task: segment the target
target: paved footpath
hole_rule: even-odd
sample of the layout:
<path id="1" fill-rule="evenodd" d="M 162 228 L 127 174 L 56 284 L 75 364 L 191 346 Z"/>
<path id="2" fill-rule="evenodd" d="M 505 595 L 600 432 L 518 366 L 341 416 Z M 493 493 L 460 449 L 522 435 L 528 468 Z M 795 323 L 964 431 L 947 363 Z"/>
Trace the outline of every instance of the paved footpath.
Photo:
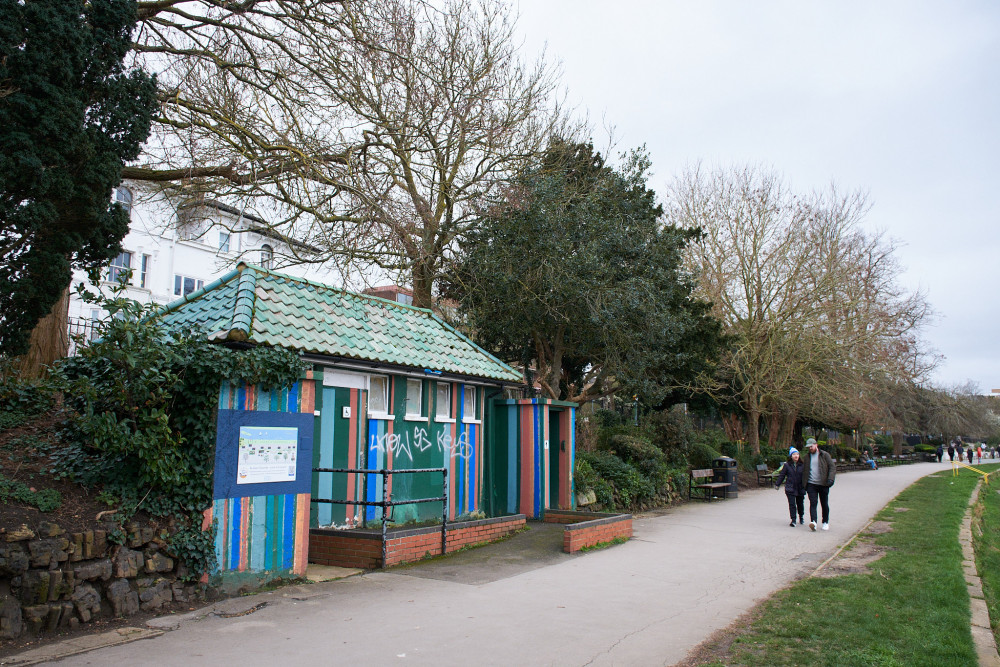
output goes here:
<path id="1" fill-rule="evenodd" d="M 264 600 L 270 604 L 251 614 L 228 619 L 209 614 L 178 621 L 178 627 L 158 637 L 72 657 L 58 664 L 83 665 L 134 664 L 179 665 L 462 665 L 669 665 L 683 659 L 695 646 L 779 589 L 814 570 L 865 525 L 870 518 L 903 489 L 922 476 L 950 468 L 948 462 L 916 464 L 840 474 L 830 494 L 832 526 L 828 532 L 789 527 L 784 493 L 770 489 L 742 490 L 738 499 L 709 503 L 693 503 L 634 521 L 635 538 L 625 544 L 586 554 L 554 559 L 536 568 L 492 580 L 467 583 L 415 576 L 413 571 L 380 572 L 229 601 L 246 609 Z"/>

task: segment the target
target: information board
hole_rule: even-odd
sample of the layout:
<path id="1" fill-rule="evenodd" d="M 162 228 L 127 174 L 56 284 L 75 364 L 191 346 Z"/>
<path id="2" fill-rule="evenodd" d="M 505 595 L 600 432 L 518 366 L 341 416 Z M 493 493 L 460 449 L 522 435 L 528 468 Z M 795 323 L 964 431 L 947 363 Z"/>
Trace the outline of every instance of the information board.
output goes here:
<path id="1" fill-rule="evenodd" d="M 251 484 L 296 481 L 296 460 L 298 453 L 298 428 L 288 427 L 241 426 L 239 430 L 239 448 L 237 468 L 237 484 Z"/>

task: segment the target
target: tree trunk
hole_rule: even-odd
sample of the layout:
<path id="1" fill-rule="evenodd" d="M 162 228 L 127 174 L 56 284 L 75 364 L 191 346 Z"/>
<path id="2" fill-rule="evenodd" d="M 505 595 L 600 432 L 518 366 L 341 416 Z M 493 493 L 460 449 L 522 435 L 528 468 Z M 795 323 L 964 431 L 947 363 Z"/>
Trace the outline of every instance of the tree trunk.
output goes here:
<path id="1" fill-rule="evenodd" d="M 778 448 L 780 444 L 781 413 L 777 412 L 773 412 L 768 417 L 768 434 L 767 443 L 769 448 L 774 449 Z"/>
<path id="2" fill-rule="evenodd" d="M 760 454 L 759 428 L 760 418 L 760 410 L 754 405 L 747 412 L 747 427 L 748 443 L 753 454 Z"/>
<path id="3" fill-rule="evenodd" d="M 745 431 L 743 423 L 737 415 L 732 413 L 722 415 L 722 420 L 723 428 L 730 442 L 738 442 L 744 440 Z"/>
<path id="4" fill-rule="evenodd" d="M 901 455 L 904 436 L 902 432 L 892 431 L 893 449 L 893 453 L 896 455 Z"/>
<path id="5" fill-rule="evenodd" d="M 780 438 L 779 442 L 784 449 L 794 445 L 795 439 L 796 412 L 794 410 L 789 412 L 784 412 L 782 415 Z"/>
<path id="6" fill-rule="evenodd" d="M 48 315 L 41 319 L 31 333 L 28 352 L 19 358 L 17 363 L 19 375 L 23 378 L 37 378 L 42 376 L 50 365 L 68 354 L 68 327 L 69 285 Z"/>
<path id="7" fill-rule="evenodd" d="M 433 277 L 433 271 L 429 260 L 418 260 L 414 265 L 411 272 L 412 276 L 413 305 L 417 307 L 431 309 L 433 305 L 432 299 Z"/>

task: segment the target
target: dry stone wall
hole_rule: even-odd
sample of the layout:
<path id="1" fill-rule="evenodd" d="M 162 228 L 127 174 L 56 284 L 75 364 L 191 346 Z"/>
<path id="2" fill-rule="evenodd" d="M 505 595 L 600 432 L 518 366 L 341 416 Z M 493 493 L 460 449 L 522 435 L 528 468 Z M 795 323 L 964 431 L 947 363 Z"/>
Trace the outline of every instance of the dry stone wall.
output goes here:
<path id="1" fill-rule="evenodd" d="M 74 629 L 100 616 L 124 617 L 143 611 L 154 611 L 173 601 L 188 602 L 204 597 L 204 586 L 187 581 L 187 569 L 168 554 L 164 534 L 152 525 L 130 525 L 124 544 L 113 544 L 108 540 L 109 530 L 91 530 L 80 532 L 67 532 L 54 523 L 42 522 L 35 531 L 27 527 L 0 532 L 0 639 L 12 639 L 26 634 L 37 635 L 65 628 Z"/>

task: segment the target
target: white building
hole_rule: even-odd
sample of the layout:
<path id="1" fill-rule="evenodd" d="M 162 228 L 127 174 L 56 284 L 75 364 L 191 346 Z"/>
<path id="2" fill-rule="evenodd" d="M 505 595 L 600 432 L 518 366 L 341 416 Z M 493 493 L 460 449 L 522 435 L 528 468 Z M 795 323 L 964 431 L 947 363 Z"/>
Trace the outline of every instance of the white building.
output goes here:
<path id="1" fill-rule="evenodd" d="M 205 200 L 177 205 L 161 194 L 141 194 L 136 184 L 125 183 L 115 191 L 115 198 L 130 212 L 130 231 L 122 241 L 123 251 L 102 275 L 101 288 L 106 291 L 125 269 L 133 270 L 126 295 L 143 303 L 167 304 L 200 289 L 234 268 L 241 261 L 275 269 L 276 258 L 309 256 L 318 252 L 315 248 L 282 237 L 269 229 L 265 220 L 251 211 L 240 210 L 217 201 Z M 85 273 L 77 270 L 74 274 L 69 309 L 70 333 L 89 335 L 92 321 L 101 317 L 100 309 L 81 300 L 76 293 L 76 284 L 85 283 L 92 289 Z M 281 272 L 328 283 L 327 272 L 320 265 L 281 266 Z"/>

